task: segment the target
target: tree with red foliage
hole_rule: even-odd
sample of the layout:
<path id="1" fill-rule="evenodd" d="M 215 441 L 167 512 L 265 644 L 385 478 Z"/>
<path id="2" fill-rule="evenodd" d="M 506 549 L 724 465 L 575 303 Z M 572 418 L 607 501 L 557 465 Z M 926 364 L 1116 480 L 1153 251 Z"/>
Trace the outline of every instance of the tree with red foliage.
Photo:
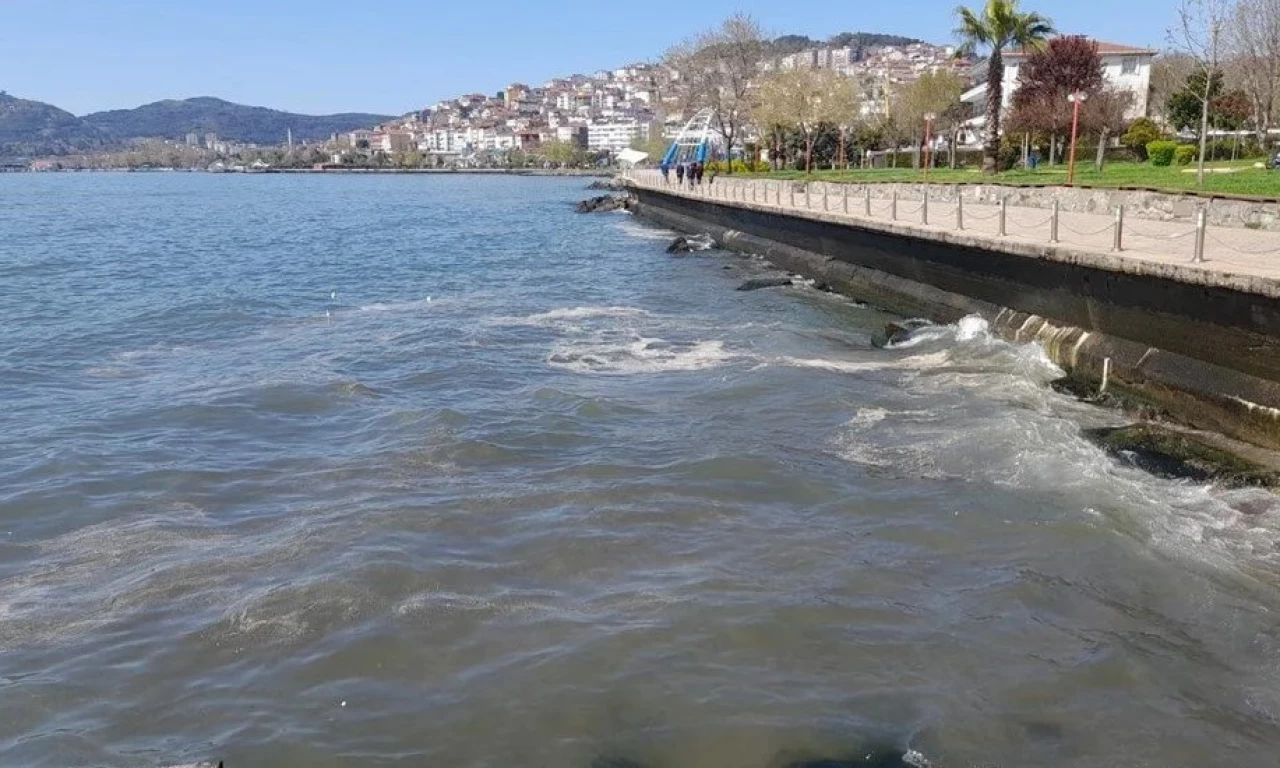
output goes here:
<path id="1" fill-rule="evenodd" d="M 1019 70 L 1018 83 L 1012 99 L 1013 107 L 1008 121 L 1010 127 L 1028 132 L 1046 133 L 1055 138 L 1070 132 L 1073 108 L 1067 97 L 1074 92 L 1080 91 L 1092 98 L 1102 91 L 1104 81 L 1102 61 L 1095 42 L 1083 36 L 1062 36 L 1049 40 L 1045 48 L 1031 51 Z M 1081 128 L 1091 132 L 1095 127 L 1082 122 Z M 1089 115 L 1086 111 L 1081 116 L 1083 121 Z"/>

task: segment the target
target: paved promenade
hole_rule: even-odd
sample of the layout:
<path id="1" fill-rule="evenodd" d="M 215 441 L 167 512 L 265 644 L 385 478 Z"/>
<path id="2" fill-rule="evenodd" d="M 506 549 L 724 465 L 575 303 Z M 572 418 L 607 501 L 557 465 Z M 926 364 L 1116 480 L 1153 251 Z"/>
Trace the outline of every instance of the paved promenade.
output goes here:
<path id="1" fill-rule="evenodd" d="M 664 182 L 658 171 L 636 170 L 625 175 L 631 184 L 695 199 L 846 223 L 1026 256 L 1084 263 L 1117 271 L 1159 275 L 1198 284 L 1217 285 L 1280 297 L 1280 233 L 1207 225 L 1204 233 L 1203 262 L 1194 263 L 1197 235 L 1195 221 L 1164 221 L 1126 217 L 1121 228 L 1120 249 L 1115 251 L 1116 214 L 1059 213 L 1056 242 L 1052 240 L 1052 211 L 1041 208 L 1006 206 L 1003 235 L 1000 231 L 1000 205 L 950 201 L 899 198 L 895 206 L 893 199 L 850 192 L 847 185 L 816 182 L 806 186 L 795 182 L 722 176 L 694 188 Z"/>

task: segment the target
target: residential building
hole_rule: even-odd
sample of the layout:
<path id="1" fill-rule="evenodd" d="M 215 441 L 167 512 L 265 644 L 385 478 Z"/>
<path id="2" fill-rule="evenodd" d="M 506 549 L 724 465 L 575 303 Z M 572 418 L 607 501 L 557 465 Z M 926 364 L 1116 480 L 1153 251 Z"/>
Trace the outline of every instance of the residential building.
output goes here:
<path id="1" fill-rule="evenodd" d="M 588 131 L 587 148 L 593 151 L 606 151 L 615 153 L 630 146 L 635 140 L 648 140 L 650 132 L 650 127 L 648 123 L 644 123 L 633 120 L 610 122 L 594 122 L 587 127 Z"/>
<path id="2" fill-rule="evenodd" d="M 1103 67 L 1104 81 L 1108 87 L 1133 94 L 1131 103 L 1125 118 L 1131 120 L 1148 115 L 1151 69 L 1157 50 L 1104 42 L 1096 42 Z M 980 144 L 985 136 L 987 98 L 986 65 L 985 60 L 974 65 L 971 72 L 975 85 L 962 95 L 961 100 L 967 107 L 971 116 L 966 122 L 962 140 L 970 144 Z M 1021 67 L 1028 57 L 1028 51 L 1020 48 L 1003 53 L 1004 73 L 1001 111 L 1006 112 L 1011 106 Z"/>

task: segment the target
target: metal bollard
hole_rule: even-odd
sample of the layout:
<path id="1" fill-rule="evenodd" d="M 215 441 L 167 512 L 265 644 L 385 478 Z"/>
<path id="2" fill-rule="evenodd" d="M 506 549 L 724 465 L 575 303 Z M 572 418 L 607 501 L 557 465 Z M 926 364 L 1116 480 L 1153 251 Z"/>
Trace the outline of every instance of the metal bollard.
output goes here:
<path id="1" fill-rule="evenodd" d="M 921 220 L 922 224 L 928 225 L 928 202 L 929 200 L 927 187 L 923 193 L 921 212 L 922 219 Z"/>
<path id="2" fill-rule="evenodd" d="M 823 212 L 829 211 L 829 186 L 824 182 L 823 189 Z"/>
<path id="3" fill-rule="evenodd" d="M 964 231 L 963 205 L 963 197 L 962 195 L 958 190 L 957 197 L 956 222 L 957 230 Z"/>
<path id="4" fill-rule="evenodd" d="M 806 180 L 805 187 L 805 199 L 804 201 L 806 210 L 811 209 L 811 183 Z"/>
<path id="5" fill-rule="evenodd" d="M 775 182 L 775 201 L 777 205 L 780 209 L 782 205 L 781 192 L 782 186 L 782 182 Z"/>
<path id="6" fill-rule="evenodd" d="M 1049 239 L 1051 243 L 1057 243 L 1059 239 L 1058 235 L 1059 229 L 1059 201 L 1055 198 L 1052 204 L 1052 211 L 1050 223 L 1050 237 Z"/>
<path id="7" fill-rule="evenodd" d="M 796 205 L 795 200 L 795 195 L 794 184 L 791 183 L 789 193 L 789 207 L 794 209 Z"/>
<path id="8" fill-rule="evenodd" d="M 998 224 L 998 235 L 1002 237 L 1006 236 L 1007 206 L 1007 197 L 1002 197 L 1000 201 Z"/>
<path id="9" fill-rule="evenodd" d="M 896 221 L 897 219 L 897 212 L 898 194 L 896 190 L 892 193 L 891 204 L 891 220 Z"/>
<path id="10" fill-rule="evenodd" d="M 842 187 L 843 192 L 842 201 L 842 207 L 843 213 L 847 215 L 849 212 L 848 200 L 849 196 L 848 192 L 849 190 L 848 184 L 843 184 Z"/>
<path id="11" fill-rule="evenodd" d="M 872 216 L 872 199 L 870 187 L 868 186 L 864 191 L 864 213 L 868 218 Z"/>
<path id="12" fill-rule="evenodd" d="M 1124 209 L 1122 205 L 1116 207 L 1115 216 L 1113 243 L 1112 250 L 1116 252 L 1122 251 L 1123 222 L 1124 214 Z"/>
<path id="13" fill-rule="evenodd" d="M 1198 209 L 1196 221 L 1195 246 L 1194 247 L 1193 263 L 1201 263 L 1205 261 L 1204 254 L 1205 241 L 1207 222 L 1207 217 L 1206 208 L 1203 206 Z"/>

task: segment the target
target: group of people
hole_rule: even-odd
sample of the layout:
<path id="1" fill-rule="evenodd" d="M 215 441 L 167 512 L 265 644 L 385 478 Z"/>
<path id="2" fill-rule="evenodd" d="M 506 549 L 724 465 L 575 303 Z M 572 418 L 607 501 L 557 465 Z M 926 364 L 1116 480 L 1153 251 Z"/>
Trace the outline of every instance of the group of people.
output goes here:
<path id="1" fill-rule="evenodd" d="M 688 163 L 676 163 L 675 168 L 675 173 L 678 185 L 682 185 L 687 181 L 691 188 L 702 183 L 705 171 L 705 164 L 699 161 Z M 662 164 L 660 168 L 664 182 L 669 183 L 670 179 L 669 174 L 671 169 L 670 165 Z"/>

